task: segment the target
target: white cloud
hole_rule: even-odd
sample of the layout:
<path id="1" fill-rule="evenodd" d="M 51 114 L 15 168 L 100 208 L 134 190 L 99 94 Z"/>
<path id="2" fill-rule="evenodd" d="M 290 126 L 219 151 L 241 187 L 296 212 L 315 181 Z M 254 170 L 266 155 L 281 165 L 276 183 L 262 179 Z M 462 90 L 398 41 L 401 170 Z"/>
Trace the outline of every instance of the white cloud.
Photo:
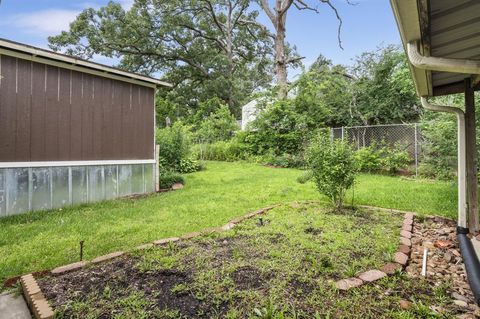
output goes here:
<path id="1" fill-rule="evenodd" d="M 47 9 L 38 11 L 25 13 L 14 15 L 9 18 L 2 21 L 0 25 L 14 27 L 28 33 L 52 35 L 59 33 L 60 31 L 69 29 L 69 23 L 73 21 L 80 12 L 76 10 L 52 9 Z"/>

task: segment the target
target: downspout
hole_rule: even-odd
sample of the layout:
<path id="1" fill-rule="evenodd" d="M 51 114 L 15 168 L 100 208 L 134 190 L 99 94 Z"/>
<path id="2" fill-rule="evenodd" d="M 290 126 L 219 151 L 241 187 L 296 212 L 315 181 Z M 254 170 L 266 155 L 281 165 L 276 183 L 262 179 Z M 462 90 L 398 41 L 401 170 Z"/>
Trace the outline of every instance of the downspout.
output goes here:
<path id="1" fill-rule="evenodd" d="M 425 97 L 421 97 L 421 101 L 422 105 L 425 109 L 437 112 L 444 112 L 456 114 L 458 126 L 457 133 L 458 145 L 457 149 L 458 169 L 458 226 L 466 229 L 467 225 L 466 210 L 467 212 L 466 195 L 466 147 L 465 124 L 465 115 L 462 109 L 455 107 L 431 104 L 427 100 Z"/>
<path id="2" fill-rule="evenodd" d="M 465 113 L 460 108 L 430 104 L 425 97 L 421 97 L 422 104 L 426 109 L 438 112 L 444 112 L 453 113 L 457 116 L 458 126 L 458 219 L 457 236 L 467 275 L 470 286 L 475 298 L 475 302 L 480 306 L 480 263 L 471 241 L 468 236 L 469 230 L 467 226 L 466 209 L 466 147 L 465 124 Z M 410 42 L 407 46 L 408 57 L 412 65 L 420 69 L 435 71 L 458 73 L 473 75 L 480 75 L 480 61 L 455 59 L 431 57 L 422 56 L 418 50 L 418 42 Z"/>

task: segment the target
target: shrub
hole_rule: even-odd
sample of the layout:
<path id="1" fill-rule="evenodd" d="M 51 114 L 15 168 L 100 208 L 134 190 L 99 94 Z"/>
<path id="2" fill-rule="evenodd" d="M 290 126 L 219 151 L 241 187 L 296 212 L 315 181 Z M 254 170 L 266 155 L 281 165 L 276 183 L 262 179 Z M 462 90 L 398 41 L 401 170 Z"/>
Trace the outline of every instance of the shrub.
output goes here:
<path id="1" fill-rule="evenodd" d="M 384 156 L 381 160 L 382 165 L 385 170 L 391 174 L 397 173 L 400 169 L 408 167 L 411 161 L 410 157 L 408 152 L 404 150 L 398 150 L 390 148 L 386 148 L 384 151 Z"/>
<path id="2" fill-rule="evenodd" d="M 195 172 L 202 170 L 202 165 L 196 160 L 192 157 L 187 158 L 181 159 L 179 165 L 177 169 L 178 172 L 184 174 Z"/>
<path id="3" fill-rule="evenodd" d="M 380 148 L 375 144 L 372 144 L 371 146 L 358 149 L 355 153 L 355 159 L 357 167 L 359 171 L 371 173 L 372 172 L 385 171 L 391 174 L 397 173 L 400 169 L 408 167 L 411 161 L 409 153 L 405 150 L 401 150 L 398 145 L 394 147 L 385 146 Z"/>
<path id="4" fill-rule="evenodd" d="M 355 152 L 355 159 L 358 169 L 363 172 L 375 172 L 381 170 L 381 161 L 380 156 L 381 156 L 380 152 L 375 145 L 372 145 L 368 147 L 363 147 L 359 149 Z"/>
<path id="5" fill-rule="evenodd" d="M 297 182 L 301 184 L 304 184 L 311 180 L 313 177 L 313 172 L 309 170 L 308 170 L 304 172 L 299 176 L 297 178 Z"/>
<path id="6" fill-rule="evenodd" d="M 181 160 L 188 157 L 190 152 L 190 146 L 191 144 L 188 129 L 178 122 L 171 127 L 161 129 L 157 129 L 156 136 L 156 142 L 159 146 L 160 150 L 159 163 L 160 161 L 161 170 L 175 170 L 179 167 Z"/>
<path id="7" fill-rule="evenodd" d="M 227 105 L 223 105 L 214 112 L 210 114 L 205 118 L 201 120 L 198 130 L 195 134 L 195 139 L 202 142 L 207 143 L 212 143 L 218 141 L 225 141 L 231 139 L 235 131 L 239 130 L 239 127 L 234 117 L 231 113 Z"/>
<path id="8" fill-rule="evenodd" d="M 354 152 L 349 144 L 340 140 L 335 140 L 331 141 L 328 134 L 323 133 L 313 139 L 307 150 L 307 163 L 311 171 L 318 190 L 322 194 L 328 196 L 337 209 L 341 209 L 347 190 L 353 186 L 357 170 L 354 157 Z"/>
<path id="9" fill-rule="evenodd" d="M 281 167 L 300 168 L 304 167 L 305 166 L 305 162 L 303 156 L 289 154 L 275 155 L 272 152 L 266 156 L 265 155 L 265 159 L 264 164 Z"/>
<path id="10" fill-rule="evenodd" d="M 175 172 L 169 171 L 165 171 L 160 173 L 159 181 L 159 185 L 160 189 L 167 189 L 171 188 L 174 184 L 178 183 L 185 184 L 185 182 L 184 177 L 180 174 Z"/>

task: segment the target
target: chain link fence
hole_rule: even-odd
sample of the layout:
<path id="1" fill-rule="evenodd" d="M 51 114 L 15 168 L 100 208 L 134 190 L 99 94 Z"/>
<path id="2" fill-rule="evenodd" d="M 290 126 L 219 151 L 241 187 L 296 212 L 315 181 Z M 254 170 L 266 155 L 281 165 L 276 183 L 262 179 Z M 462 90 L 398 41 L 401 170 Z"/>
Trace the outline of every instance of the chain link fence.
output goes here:
<path id="1" fill-rule="evenodd" d="M 372 145 L 385 146 L 408 151 L 414 163 L 416 176 L 418 173 L 418 169 L 422 153 L 423 137 L 418 123 L 413 123 L 409 124 L 400 124 L 380 125 L 358 126 L 331 128 L 331 134 L 332 138 L 345 140 L 352 144 L 356 150 L 364 147 L 368 147 Z"/>

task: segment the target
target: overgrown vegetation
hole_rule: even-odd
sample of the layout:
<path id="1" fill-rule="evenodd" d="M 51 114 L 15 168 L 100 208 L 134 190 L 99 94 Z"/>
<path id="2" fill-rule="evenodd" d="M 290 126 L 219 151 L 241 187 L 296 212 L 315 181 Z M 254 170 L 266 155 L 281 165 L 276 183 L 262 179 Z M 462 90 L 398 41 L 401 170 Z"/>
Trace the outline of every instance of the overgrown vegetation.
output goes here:
<path id="1" fill-rule="evenodd" d="M 294 180 L 305 172 L 295 169 L 275 169 L 247 163 L 207 162 L 207 170 L 185 175 L 186 185 L 181 191 L 158 194 L 135 199 L 125 199 L 65 208 L 57 210 L 24 214 L 0 219 L 0 257 L 0 283 L 10 277 L 34 271 L 38 271 L 78 261 L 80 240 L 85 240 L 84 258 L 89 260 L 101 255 L 134 247 L 161 238 L 173 237 L 188 233 L 222 225 L 229 220 L 254 210 L 274 204 L 306 200 L 319 200 L 319 195 L 312 183 L 300 184 Z M 398 177 L 359 174 L 355 188 L 355 203 L 399 209 L 456 218 L 456 186 L 450 183 L 406 179 Z M 346 202 L 350 202 L 352 193 L 348 192 Z M 326 203 L 328 198 L 320 197 Z"/>
<path id="2" fill-rule="evenodd" d="M 458 310 L 442 287 L 436 287 L 427 280 L 412 279 L 400 274 L 345 292 L 338 291 L 333 285 L 336 280 L 357 275 L 363 271 L 380 267 L 391 260 L 396 249 L 403 215 L 382 211 L 351 210 L 333 212 L 325 205 L 293 203 L 276 208 L 263 216 L 242 222 L 234 230 L 224 233 L 206 235 L 190 240 L 131 254 L 125 257 L 78 272 L 58 277 L 47 277 L 40 284 L 60 316 L 83 318 L 116 315 L 121 317 L 170 318 L 348 318 L 402 318 L 453 318 Z M 410 309 L 402 309 L 398 301 L 407 298 L 414 303 Z M 434 312 L 424 305 L 436 306 L 440 313 Z"/>

